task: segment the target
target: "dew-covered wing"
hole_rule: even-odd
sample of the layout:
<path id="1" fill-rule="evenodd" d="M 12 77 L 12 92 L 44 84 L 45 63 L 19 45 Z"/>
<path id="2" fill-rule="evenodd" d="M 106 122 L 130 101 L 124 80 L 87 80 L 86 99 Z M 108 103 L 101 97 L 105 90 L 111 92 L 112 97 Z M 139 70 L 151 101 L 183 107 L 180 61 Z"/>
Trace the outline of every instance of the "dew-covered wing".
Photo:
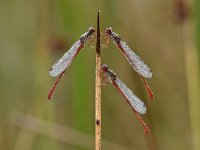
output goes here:
<path id="1" fill-rule="evenodd" d="M 120 44 L 126 54 L 127 55 L 125 55 L 127 59 L 136 72 L 142 76 L 146 78 L 151 78 L 152 76 L 152 72 L 150 68 L 142 61 L 138 55 L 136 55 L 136 53 L 131 50 L 125 42 L 121 41 L 120 40 Z"/>
<path id="2" fill-rule="evenodd" d="M 145 114 L 147 110 L 147 109 L 143 101 L 141 101 L 138 97 L 134 95 L 132 91 L 121 81 L 117 78 L 116 78 L 115 82 L 118 87 L 122 93 L 129 102 L 131 106 L 132 106 L 134 110 L 141 114 Z"/>
<path id="3" fill-rule="evenodd" d="M 51 76 L 55 77 L 57 76 L 69 67 L 74 58 L 79 51 L 81 46 L 81 42 L 79 39 L 63 56 L 63 57 L 58 60 L 59 61 L 55 63 L 52 67 L 49 73 L 50 73 Z"/>

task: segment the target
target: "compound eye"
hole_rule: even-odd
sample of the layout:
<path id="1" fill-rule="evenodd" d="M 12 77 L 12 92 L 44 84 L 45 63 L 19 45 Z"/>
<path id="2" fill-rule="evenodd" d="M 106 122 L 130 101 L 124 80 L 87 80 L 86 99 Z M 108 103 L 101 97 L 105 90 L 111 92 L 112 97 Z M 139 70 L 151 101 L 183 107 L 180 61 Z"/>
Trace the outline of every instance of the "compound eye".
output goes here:
<path id="1" fill-rule="evenodd" d="M 105 30 L 105 31 L 107 34 L 111 34 L 112 32 L 112 28 L 110 27 Z"/>
<path id="2" fill-rule="evenodd" d="M 95 28 L 91 27 L 89 29 L 90 32 L 94 33 L 95 32 Z"/>
<path id="3" fill-rule="evenodd" d="M 105 64 L 101 66 L 102 70 L 106 72 L 108 71 L 108 66 Z"/>

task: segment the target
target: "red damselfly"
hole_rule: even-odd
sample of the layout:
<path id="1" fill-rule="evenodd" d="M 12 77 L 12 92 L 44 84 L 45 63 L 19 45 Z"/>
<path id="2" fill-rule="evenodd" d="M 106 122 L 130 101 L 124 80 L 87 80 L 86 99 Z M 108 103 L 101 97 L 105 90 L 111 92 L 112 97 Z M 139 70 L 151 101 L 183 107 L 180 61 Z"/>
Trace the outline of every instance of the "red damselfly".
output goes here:
<path id="1" fill-rule="evenodd" d="M 142 118 L 139 114 L 145 114 L 147 110 L 147 109 L 143 101 L 142 101 L 135 95 L 133 93 L 122 81 L 118 79 L 116 75 L 113 71 L 109 69 L 107 65 L 102 65 L 101 68 L 102 74 L 102 78 L 110 81 L 113 85 L 119 92 L 127 101 L 131 107 L 136 116 L 142 125 L 146 134 L 149 134 L 149 130 L 148 126 L 147 126 Z"/>
<path id="2" fill-rule="evenodd" d="M 70 65 L 72 61 L 73 61 L 75 57 L 84 46 L 86 42 L 87 43 L 88 42 L 95 32 L 95 29 L 92 27 L 90 27 L 88 31 L 81 35 L 80 39 L 62 56 L 52 67 L 49 72 L 51 76 L 55 77 L 59 75 L 58 79 L 56 81 L 50 90 L 48 96 L 49 101 L 52 97 L 54 91 L 59 81 L 64 74 L 66 70 Z"/>
<path id="3" fill-rule="evenodd" d="M 105 33 L 109 36 L 109 40 L 111 38 L 116 46 L 120 49 L 132 67 L 140 76 L 140 77 L 146 88 L 149 94 L 149 95 L 152 99 L 154 98 L 153 93 L 150 88 L 147 82 L 148 81 L 145 81 L 144 77 L 147 78 L 151 78 L 152 76 L 152 72 L 150 68 L 144 63 L 136 53 L 132 51 L 130 47 L 123 41 L 121 39 L 116 33 L 112 31 L 112 28 L 107 28 L 105 31 Z"/>

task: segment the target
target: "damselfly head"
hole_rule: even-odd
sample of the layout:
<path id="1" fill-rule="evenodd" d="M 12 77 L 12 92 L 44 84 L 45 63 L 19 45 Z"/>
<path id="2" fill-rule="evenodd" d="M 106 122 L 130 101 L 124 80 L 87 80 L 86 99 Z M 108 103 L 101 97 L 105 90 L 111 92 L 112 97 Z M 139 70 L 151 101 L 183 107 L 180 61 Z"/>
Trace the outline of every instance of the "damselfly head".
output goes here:
<path id="1" fill-rule="evenodd" d="M 95 32 L 95 28 L 91 27 L 90 26 L 89 31 L 90 33 L 94 33 Z"/>
<path id="2" fill-rule="evenodd" d="M 120 39 L 118 35 L 119 34 L 117 34 L 114 32 L 113 32 L 111 27 L 110 27 L 106 29 L 105 28 L 105 33 L 110 36 L 111 39 L 113 40 L 114 44 L 119 44 L 120 43 Z"/>
<path id="3" fill-rule="evenodd" d="M 88 31 L 81 35 L 80 40 L 83 45 L 88 41 L 95 32 L 95 28 L 91 27 L 90 27 Z"/>
<path id="4" fill-rule="evenodd" d="M 116 74 L 111 70 L 110 70 L 106 64 L 105 64 L 101 66 L 102 75 L 103 73 L 106 77 L 107 75 L 107 77 L 111 82 L 115 80 L 116 80 Z"/>
<path id="5" fill-rule="evenodd" d="M 113 32 L 111 27 L 110 27 L 106 29 L 105 28 L 105 33 L 106 33 L 110 35 L 113 33 L 111 32 Z"/>
<path id="6" fill-rule="evenodd" d="M 104 65 L 101 65 L 101 69 L 103 72 L 107 72 L 108 71 L 108 67 L 105 63 Z"/>

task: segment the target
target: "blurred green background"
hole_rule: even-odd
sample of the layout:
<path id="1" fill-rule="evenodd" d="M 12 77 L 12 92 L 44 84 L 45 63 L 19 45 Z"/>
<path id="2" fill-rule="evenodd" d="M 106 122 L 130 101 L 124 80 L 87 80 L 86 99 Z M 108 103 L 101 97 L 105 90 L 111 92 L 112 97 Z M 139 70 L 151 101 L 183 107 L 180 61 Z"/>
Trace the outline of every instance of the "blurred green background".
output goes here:
<path id="1" fill-rule="evenodd" d="M 146 103 L 148 110 L 147 114 L 143 116 L 151 131 L 150 137 L 145 135 L 141 126 L 127 103 L 111 84 L 102 88 L 102 127 L 103 149 L 108 150 L 129 150 L 200 150 L 200 93 L 199 88 L 200 78 L 199 73 L 200 55 L 200 5 L 199 0 L 151 0 L 147 1 L 141 0 L 101 0 L 97 1 L 89 0 L 82 1 L 78 0 L 0 0 L 0 119 L 0 150 L 7 150 L 90 150 L 94 149 L 94 112 L 95 101 L 94 96 L 95 88 L 95 50 L 86 45 L 73 62 L 58 86 L 51 102 L 47 100 L 47 94 L 55 79 L 49 76 L 49 69 L 70 47 L 73 43 L 77 41 L 82 33 L 86 32 L 90 26 L 96 27 L 96 20 L 97 10 L 101 9 L 101 27 L 102 31 L 107 27 L 112 27 L 115 32 L 119 33 L 122 39 L 127 42 L 153 71 L 153 78 L 148 81 L 155 95 L 155 101 L 150 100 L 144 87 L 138 76 L 133 70 L 119 50 L 111 42 L 110 47 L 102 50 L 102 63 L 108 64 L 117 74 L 120 79 L 139 97 Z"/>

